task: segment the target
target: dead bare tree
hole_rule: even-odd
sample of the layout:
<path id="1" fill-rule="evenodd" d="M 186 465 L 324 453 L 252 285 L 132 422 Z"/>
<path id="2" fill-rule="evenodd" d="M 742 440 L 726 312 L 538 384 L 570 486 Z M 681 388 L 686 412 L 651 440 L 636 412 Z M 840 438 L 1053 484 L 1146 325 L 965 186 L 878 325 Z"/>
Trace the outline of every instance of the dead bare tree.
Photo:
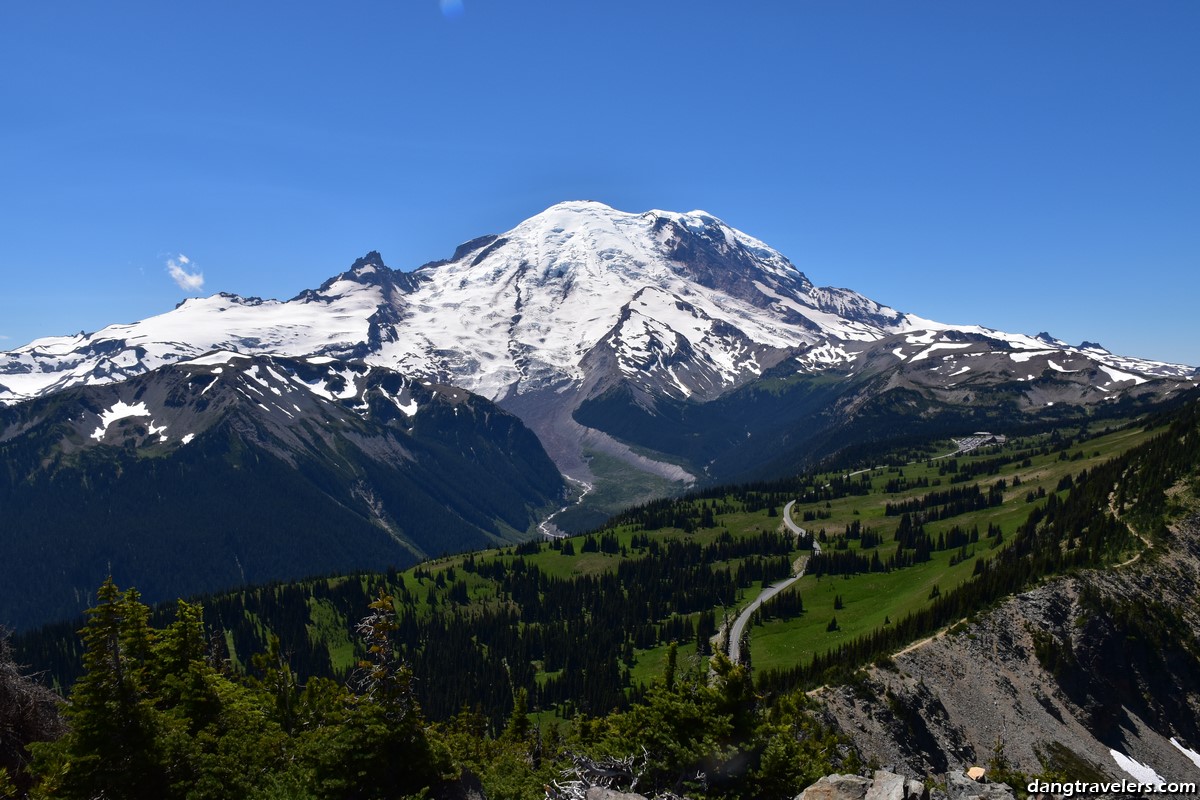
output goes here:
<path id="1" fill-rule="evenodd" d="M 40 684 L 34 677 L 24 674 L 15 662 L 7 631 L 0 628 L 0 767 L 21 787 L 24 783 L 23 778 L 29 759 L 28 745 L 33 742 L 53 740 L 65 733 L 65 725 L 60 712 L 62 701 L 56 694 Z"/>
<path id="2" fill-rule="evenodd" d="M 647 753 L 644 748 L 641 757 L 631 755 L 621 758 L 608 757 L 597 760 L 581 754 L 569 754 L 573 765 L 561 772 L 561 778 L 544 787 L 546 800 L 586 800 L 589 789 L 596 787 L 634 794 L 645 767 Z M 654 800 L 689 800 L 672 793 L 656 794 Z"/>

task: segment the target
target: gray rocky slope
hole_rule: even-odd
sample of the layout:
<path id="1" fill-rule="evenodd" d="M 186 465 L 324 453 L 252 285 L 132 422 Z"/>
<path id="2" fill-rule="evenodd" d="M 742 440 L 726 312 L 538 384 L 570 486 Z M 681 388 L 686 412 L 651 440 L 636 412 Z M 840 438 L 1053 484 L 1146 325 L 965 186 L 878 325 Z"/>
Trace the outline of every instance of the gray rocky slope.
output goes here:
<path id="1" fill-rule="evenodd" d="M 816 692 L 828 715 L 865 755 L 913 776 L 931 775 L 1005 758 L 1014 769 L 1034 776 L 1053 768 L 1070 776 L 1133 780 L 1126 767 L 1134 761 L 1170 782 L 1200 781 L 1200 658 L 1195 632 L 1200 624 L 1197 590 L 1200 585 L 1200 514 L 1174 526 L 1168 542 L 1117 568 L 1056 579 L 1006 601 L 974 621 L 908 647 L 894 657 L 894 667 L 871 667 L 864 685 Z"/>

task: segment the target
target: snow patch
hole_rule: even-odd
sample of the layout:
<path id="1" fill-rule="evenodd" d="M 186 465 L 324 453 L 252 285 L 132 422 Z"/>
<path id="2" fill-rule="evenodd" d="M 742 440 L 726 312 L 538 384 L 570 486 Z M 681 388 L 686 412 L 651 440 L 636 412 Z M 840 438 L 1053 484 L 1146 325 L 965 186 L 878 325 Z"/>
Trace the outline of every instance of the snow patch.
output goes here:
<path id="1" fill-rule="evenodd" d="M 260 373 L 258 365 L 253 365 L 250 369 L 245 372 L 246 376 L 264 388 L 270 389 L 277 394 L 280 394 L 279 390 L 271 386 L 269 382 L 263 378 Z M 260 391 L 253 387 L 249 387 L 256 391 Z"/>
<path id="2" fill-rule="evenodd" d="M 1009 353 L 1010 359 L 1017 363 L 1024 363 L 1037 356 L 1050 355 L 1059 351 L 1047 350 L 1041 350 L 1039 351 L 1028 351 L 1017 353 Z"/>
<path id="3" fill-rule="evenodd" d="M 811 365 L 819 364 L 830 365 L 852 362 L 856 360 L 859 355 L 847 352 L 841 345 L 830 342 L 814 348 L 805 353 L 802 358 Z"/>
<path id="4" fill-rule="evenodd" d="M 328 390 L 322 380 L 318 379 L 317 381 L 311 383 L 307 382 L 302 382 L 307 389 L 314 394 L 331 401 L 336 399 L 332 392 Z"/>
<path id="5" fill-rule="evenodd" d="M 183 445 L 187 445 L 194 439 L 195 435 L 194 433 L 188 433 L 182 437 L 181 442 Z"/>
<path id="6" fill-rule="evenodd" d="M 1149 382 L 1146 378 L 1121 371 L 1100 363 L 1099 368 L 1110 376 L 1113 382 L 1121 382 L 1132 381 L 1137 385 L 1143 384 Z"/>
<path id="7" fill-rule="evenodd" d="M 112 423 L 123 418 L 148 416 L 152 414 L 142 401 L 133 406 L 118 400 L 111 408 L 101 413 L 101 425 L 92 433 L 90 438 L 100 441 Z"/>
<path id="8" fill-rule="evenodd" d="M 910 344 L 919 344 L 928 345 L 933 343 L 938 333 L 936 330 L 927 330 L 917 334 L 909 334 L 906 338 L 906 342 Z"/>
<path id="9" fill-rule="evenodd" d="M 1181 744 L 1176 738 L 1171 738 L 1170 743 L 1181 752 L 1199 768 L 1200 768 L 1200 753 L 1190 749 Z"/>
<path id="10" fill-rule="evenodd" d="M 949 349 L 962 349 L 972 346 L 968 343 L 947 343 L 943 342 L 932 344 L 924 350 L 911 358 L 910 363 L 926 359 L 932 352 Z"/>
<path id="11" fill-rule="evenodd" d="M 1154 769 L 1131 758 L 1117 750 L 1110 748 L 1110 754 L 1120 768 L 1140 783 L 1149 784 L 1165 784 L 1166 782 Z"/>
<path id="12" fill-rule="evenodd" d="M 409 403 L 402 403 L 398 396 L 390 396 L 385 394 L 399 410 L 409 418 L 415 416 L 419 408 L 419 406 L 415 399 L 410 399 Z"/>
<path id="13" fill-rule="evenodd" d="M 234 351 L 226 350 L 217 350 L 198 357 L 188 359 L 182 363 L 190 365 L 203 366 L 212 366 L 228 364 L 229 362 L 237 359 L 248 360 L 250 356 Z"/>

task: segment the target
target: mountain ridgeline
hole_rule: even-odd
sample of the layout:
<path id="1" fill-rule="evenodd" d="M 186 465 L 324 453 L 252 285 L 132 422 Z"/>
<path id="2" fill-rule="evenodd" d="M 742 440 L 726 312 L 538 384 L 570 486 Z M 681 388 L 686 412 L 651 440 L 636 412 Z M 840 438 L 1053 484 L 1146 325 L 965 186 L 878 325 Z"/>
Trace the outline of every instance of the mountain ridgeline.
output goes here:
<path id="1" fill-rule="evenodd" d="M 1051 336 L 1006 333 L 975 325 L 945 325 L 885 306 L 848 289 L 817 286 L 775 249 L 702 211 L 625 213 L 596 202 L 563 202 L 500 234 L 476 238 L 458 247 L 451 258 L 406 271 L 389 268 L 375 251 L 334 277 L 286 302 L 224 294 L 187 300 L 174 310 L 149 319 L 76 336 L 42 339 L 0 355 L 0 403 L 44 397 L 69 387 L 114 382 L 215 350 L 294 357 L 323 357 L 366 364 L 480 394 L 517 415 L 532 429 L 561 472 L 594 487 L 574 516 L 580 525 L 645 499 L 650 483 L 672 492 L 697 484 L 769 477 L 804 467 L 863 438 L 935 435 L 930 420 L 996 426 L 1039 420 L 1081 419 L 1111 407 L 1147 406 L 1197 385 L 1196 368 L 1116 355 L 1093 343 L 1070 345 Z"/>

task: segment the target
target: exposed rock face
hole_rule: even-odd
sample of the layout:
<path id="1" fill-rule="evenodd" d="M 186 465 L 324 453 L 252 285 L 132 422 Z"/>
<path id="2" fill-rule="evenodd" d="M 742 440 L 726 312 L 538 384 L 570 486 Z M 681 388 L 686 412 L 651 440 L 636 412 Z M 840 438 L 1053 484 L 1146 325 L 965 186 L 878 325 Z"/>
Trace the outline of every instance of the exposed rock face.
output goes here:
<path id="1" fill-rule="evenodd" d="M 872 787 L 872 780 L 854 775 L 830 775 L 822 778 L 808 788 L 799 796 L 799 800 L 865 800 L 867 793 Z"/>
<path id="2" fill-rule="evenodd" d="M 1200 516 L 1194 516 L 1172 529 L 1167 546 L 1157 545 L 1136 560 L 1116 568 L 1056 580 L 1011 599 L 973 623 L 916 644 L 894 657 L 895 669 L 870 668 L 868 681 L 876 696 L 865 699 L 846 689 L 820 692 L 829 716 L 864 754 L 913 775 L 938 774 L 1000 759 L 1029 776 L 1050 772 L 1071 780 L 1136 780 L 1134 773 L 1144 767 L 1168 782 L 1200 781 L 1200 768 L 1186 753 L 1200 748 L 1200 609 L 1195 600 L 1200 582 Z M 951 799 L 957 786 L 966 791 L 967 782 L 949 782 Z"/>
<path id="3" fill-rule="evenodd" d="M 1014 800 L 1013 792 L 1007 785 L 976 782 L 959 771 L 952 771 L 944 776 L 945 791 L 938 789 L 928 790 L 923 783 L 887 770 L 877 770 L 871 778 L 852 775 L 831 775 L 822 778 L 799 795 L 795 800 Z"/>

